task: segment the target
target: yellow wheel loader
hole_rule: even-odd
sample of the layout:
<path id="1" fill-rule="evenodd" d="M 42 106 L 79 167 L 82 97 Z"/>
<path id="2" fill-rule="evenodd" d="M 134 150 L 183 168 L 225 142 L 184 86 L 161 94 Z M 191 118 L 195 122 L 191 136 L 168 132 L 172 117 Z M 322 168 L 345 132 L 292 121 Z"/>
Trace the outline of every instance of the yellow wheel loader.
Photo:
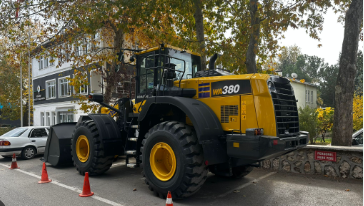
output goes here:
<path id="1" fill-rule="evenodd" d="M 45 161 L 53 165 L 73 163 L 80 174 L 98 175 L 107 171 L 111 166 L 115 155 L 126 155 L 126 165 L 131 168 L 142 166 L 146 183 L 156 196 L 165 197 L 170 190 L 174 198 L 184 198 L 196 193 L 206 180 L 208 171 L 218 175 L 233 177 L 241 177 L 247 175 L 260 161 L 287 153 L 307 145 L 307 135 L 300 133 L 297 107 L 294 92 L 289 80 L 278 76 L 263 74 L 254 74 L 234 75 L 224 70 L 215 69 L 216 54 L 210 59 L 209 70 L 201 71 L 200 55 L 174 47 L 161 45 L 162 46 L 135 53 L 136 58 L 135 99 L 123 98 L 118 100 L 115 107 L 103 103 L 103 94 L 89 94 L 89 100 L 95 102 L 108 109 L 107 114 L 91 114 L 80 117 L 77 123 L 69 123 L 52 126 L 45 153 Z M 130 163 L 129 158 L 135 158 L 135 163 Z"/>

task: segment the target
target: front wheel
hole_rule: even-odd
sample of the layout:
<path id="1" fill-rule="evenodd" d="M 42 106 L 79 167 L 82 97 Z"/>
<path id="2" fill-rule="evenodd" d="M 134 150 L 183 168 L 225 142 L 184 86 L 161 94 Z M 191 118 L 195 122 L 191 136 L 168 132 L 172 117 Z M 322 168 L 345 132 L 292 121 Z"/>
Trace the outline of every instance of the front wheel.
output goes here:
<path id="1" fill-rule="evenodd" d="M 176 122 L 163 122 L 150 129 L 142 143 L 141 152 L 142 165 L 146 183 L 151 191 L 161 198 L 165 198 L 168 192 L 171 191 L 173 198 L 182 198 L 187 197 L 197 192 L 202 186 L 206 179 L 208 171 L 203 162 L 203 155 L 202 146 L 198 143 L 198 139 L 190 127 L 182 123 Z"/>
<path id="2" fill-rule="evenodd" d="M 104 156 L 104 147 L 100 136 L 97 128 L 95 124 L 92 120 L 87 120 L 76 126 L 73 135 L 71 149 L 72 147 L 72 157 L 74 164 L 81 175 L 84 175 L 86 171 L 91 175 L 98 175 L 103 173 L 107 171 L 111 167 L 114 156 Z"/>
<path id="3" fill-rule="evenodd" d="M 21 155 L 22 159 L 29 160 L 27 159 L 31 159 L 35 156 L 36 152 L 35 148 L 31 146 L 27 146 L 29 147 L 25 147 L 22 151 Z"/>

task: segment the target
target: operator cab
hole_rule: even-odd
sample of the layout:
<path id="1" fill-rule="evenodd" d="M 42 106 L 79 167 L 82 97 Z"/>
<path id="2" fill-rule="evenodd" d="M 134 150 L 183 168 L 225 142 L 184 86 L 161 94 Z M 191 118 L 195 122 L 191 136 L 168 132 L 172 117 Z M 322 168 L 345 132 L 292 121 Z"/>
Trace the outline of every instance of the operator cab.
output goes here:
<path id="1" fill-rule="evenodd" d="M 137 70 L 136 99 L 136 103 L 142 101 L 147 98 L 153 96 L 170 96 L 193 97 L 196 91 L 193 89 L 183 89 L 173 86 L 173 82 L 193 78 L 199 70 L 201 71 L 200 55 L 196 53 L 184 50 L 168 45 L 161 45 L 161 46 L 137 53 L 136 56 L 137 60 L 136 65 Z"/>

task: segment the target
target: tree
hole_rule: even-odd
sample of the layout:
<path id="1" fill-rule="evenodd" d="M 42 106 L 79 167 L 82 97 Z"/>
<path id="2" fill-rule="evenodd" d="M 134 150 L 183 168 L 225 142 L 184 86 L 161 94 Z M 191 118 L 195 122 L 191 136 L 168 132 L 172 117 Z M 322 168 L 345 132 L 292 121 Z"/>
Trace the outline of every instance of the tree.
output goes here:
<path id="1" fill-rule="evenodd" d="M 357 56 L 359 35 L 363 19 L 363 0 L 353 0 L 347 12 L 346 11 L 344 38 L 342 46 L 342 52 L 339 65 L 339 72 L 335 89 L 335 104 L 334 127 L 333 132 L 332 145 L 350 146 L 352 144 L 353 118 L 352 114 L 353 108 L 354 82 L 356 72 Z"/>
<path id="2" fill-rule="evenodd" d="M 238 70 L 239 73 L 252 72 L 256 72 L 260 70 L 263 63 L 271 57 L 275 58 L 279 49 L 278 40 L 284 37 L 284 33 L 288 27 L 295 28 L 302 27 L 306 29 L 311 38 L 319 39 L 318 33 L 322 30 L 323 17 L 322 15 L 326 12 L 327 8 L 332 7 L 331 1 L 309 1 L 299 0 L 292 2 L 273 0 L 269 0 L 261 2 L 254 0 L 245 1 L 239 0 L 228 1 L 226 0 L 224 6 L 229 9 L 226 19 L 230 19 L 225 23 L 230 26 L 232 37 L 222 40 L 221 48 L 224 50 L 224 59 L 222 62 L 224 66 L 232 70 Z M 234 57 L 235 61 L 230 60 Z"/>
<path id="3" fill-rule="evenodd" d="M 335 89 L 336 81 L 339 69 L 339 67 L 336 63 L 336 65 L 327 65 L 324 67 L 320 69 L 320 75 L 319 75 L 322 79 L 320 83 L 319 90 L 321 93 L 321 97 L 323 101 L 323 106 L 330 107 L 334 107 L 335 95 Z"/>
<path id="4" fill-rule="evenodd" d="M 330 131 L 333 125 L 334 111 L 332 108 L 328 107 L 326 107 L 325 110 L 321 108 L 319 108 L 316 110 L 317 116 L 317 124 L 318 130 L 321 135 L 323 142 L 325 142 L 325 136 L 327 131 Z"/>
<path id="5" fill-rule="evenodd" d="M 311 108 L 308 106 L 304 107 L 306 108 L 299 108 L 299 122 L 300 130 L 304 131 L 308 131 L 310 135 L 310 143 L 313 144 L 314 144 L 314 139 L 316 138 L 317 134 L 317 119 L 318 113 L 317 113 L 315 108 Z"/>
<path id="6" fill-rule="evenodd" d="M 355 79 L 355 93 L 358 94 L 363 95 L 363 52 L 361 50 L 358 52 L 357 63 L 357 67 L 356 65 L 357 71 L 357 73 Z"/>

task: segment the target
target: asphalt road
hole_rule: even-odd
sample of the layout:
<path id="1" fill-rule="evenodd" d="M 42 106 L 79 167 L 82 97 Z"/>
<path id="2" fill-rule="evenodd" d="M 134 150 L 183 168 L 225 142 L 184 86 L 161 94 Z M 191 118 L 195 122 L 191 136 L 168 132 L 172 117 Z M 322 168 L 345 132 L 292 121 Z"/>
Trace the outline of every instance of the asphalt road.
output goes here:
<path id="1" fill-rule="evenodd" d="M 12 159 L 0 157 L 0 199 L 6 206 L 19 205 L 71 205 L 75 206 L 80 205 L 120 205 L 128 206 L 133 205 L 154 205 L 165 206 L 165 200 L 154 196 L 143 181 L 140 168 L 131 169 L 126 167 L 122 158 L 115 162 L 110 170 L 103 175 L 95 177 L 90 177 L 91 190 L 96 194 L 91 197 L 79 197 L 78 194 L 82 191 L 84 177 L 78 174 L 74 167 L 57 168 L 47 165 L 47 171 L 52 183 L 38 184 L 41 175 L 42 163 L 39 156 L 31 160 L 18 160 L 19 170 L 8 170 Z M 233 179 L 218 177 L 210 173 L 207 180 L 201 190 L 193 196 L 183 200 L 173 200 L 175 206 L 182 205 L 281 205 L 351 205 L 363 205 L 363 180 L 331 178 L 317 175 L 306 175 L 277 172 L 255 168 L 252 173 L 241 179 Z"/>

